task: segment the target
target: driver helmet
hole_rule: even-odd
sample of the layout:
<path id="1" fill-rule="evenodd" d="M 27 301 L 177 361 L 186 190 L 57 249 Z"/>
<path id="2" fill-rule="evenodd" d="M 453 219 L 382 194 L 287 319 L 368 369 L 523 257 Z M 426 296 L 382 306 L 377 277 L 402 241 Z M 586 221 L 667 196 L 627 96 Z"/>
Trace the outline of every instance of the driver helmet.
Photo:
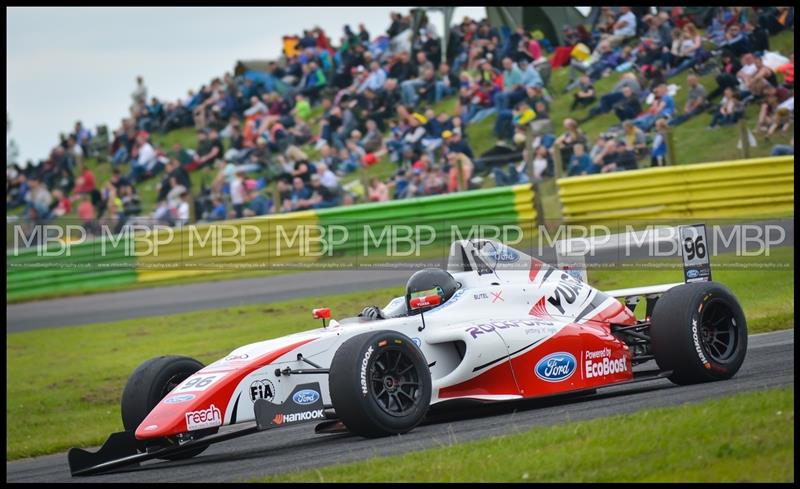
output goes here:
<path id="1" fill-rule="evenodd" d="M 457 282 L 451 274 L 444 270 L 437 268 L 426 268 L 416 272 L 409 278 L 406 288 L 406 305 L 409 316 L 427 311 L 434 308 L 450 299 L 456 291 L 460 288 L 461 284 Z M 432 296 L 433 295 L 439 295 L 439 303 L 415 309 L 411 308 L 411 300 L 418 297 Z"/>

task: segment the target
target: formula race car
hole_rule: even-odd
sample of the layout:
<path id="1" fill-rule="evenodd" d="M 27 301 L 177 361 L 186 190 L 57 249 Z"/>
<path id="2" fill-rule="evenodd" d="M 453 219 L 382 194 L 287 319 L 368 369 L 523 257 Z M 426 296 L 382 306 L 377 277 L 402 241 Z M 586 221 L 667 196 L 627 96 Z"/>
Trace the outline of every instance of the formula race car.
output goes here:
<path id="1" fill-rule="evenodd" d="M 743 311 L 734 295 L 723 285 L 710 281 L 652 286 L 604 293 L 559 269 L 494 240 L 474 239 L 452 242 L 447 269 L 422 269 L 410 277 L 405 296 L 396 297 L 385 308 L 367 307 L 359 317 L 330 321 L 330 309 L 314 309 L 314 317 L 322 320 L 323 328 L 242 346 L 209 366 L 183 356 L 161 356 L 145 362 L 132 373 L 122 394 L 121 413 L 125 431 L 113 434 L 95 454 L 75 447 L 68 454 L 72 475 L 97 473 L 150 459 L 185 459 L 201 453 L 210 444 L 253 432 L 313 421 L 319 433 L 348 431 L 368 438 L 409 432 L 422 421 L 431 406 L 456 401 L 496 402 L 594 391 L 603 387 L 664 377 L 678 384 L 691 384 L 731 378 L 743 363 L 747 347 L 747 328 Z M 632 311 L 640 298 L 646 298 L 645 318 L 638 321 Z M 654 359 L 658 369 L 634 371 L 634 366 Z M 221 426 L 238 424 L 247 425 L 244 429 L 219 431 Z"/>

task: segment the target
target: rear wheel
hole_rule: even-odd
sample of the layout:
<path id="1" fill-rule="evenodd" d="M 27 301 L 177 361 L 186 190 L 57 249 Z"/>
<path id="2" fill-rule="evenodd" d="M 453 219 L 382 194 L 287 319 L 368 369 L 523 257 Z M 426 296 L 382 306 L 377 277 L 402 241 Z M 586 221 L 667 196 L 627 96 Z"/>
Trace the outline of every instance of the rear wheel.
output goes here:
<path id="1" fill-rule="evenodd" d="M 431 396 L 431 385 L 430 372 L 423 354 L 410 338 L 399 333 L 387 331 L 360 334 L 346 341 L 337 351 L 332 361 L 329 382 L 332 403 L 338 417 L 351 432 L 366 437 L 376 437 L 408 432 L 419 424 L 427 413 Z"/>
<path id="2" fill-rule="evenodd" d="M 146 361 L 136 368 L 129 378 L 123 393 L 121 403 L 121 410 L 123 425 L 126 431 L 135 431 L 139 425 L 158 403 L 171 391 L 187 378 L 204 367 L 202 363 L 192 358 L 179 356 L 161 356 Z M 160 440 L 149 441 L 141 447 L 141 451 L 151 448 L 162 448 L 178 445 L 179 441 L 178 437 L 170 437 Z M 199 447 L 194 449 L 163 457 L 164 459 L 175 460 L 194 457 L 203 451 L 208 447 Z M 199 432 L 190 434 L 194 439 L 216 432 L 218 428 L 214 428 L 208 432 Z"/>
<path id="3" fill-rule="evenodd" d="M 669 290 L 657 302 L 652 316 L 651 335 L 652 349 L 657 363 L 662 370 L 671 370 L 670 380 L 678 384 L 689 384 L 728 379 L 738 371 L 744 360 L 747 348 L 747 327 L 744 314 L 735 296 L 723 285 L 713 282 L 686 283 Z"/>

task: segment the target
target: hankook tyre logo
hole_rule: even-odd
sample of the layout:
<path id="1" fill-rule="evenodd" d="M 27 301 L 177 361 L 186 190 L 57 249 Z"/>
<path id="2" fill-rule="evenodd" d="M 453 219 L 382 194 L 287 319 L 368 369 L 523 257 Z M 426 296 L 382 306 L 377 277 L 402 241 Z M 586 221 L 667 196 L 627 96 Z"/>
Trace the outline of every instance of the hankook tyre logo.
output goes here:
<path id="1" fill-rule="evenodd" d="M 367 368 L 369 360 L 374 350 L 373 346 L 370 345 L 364 356 L 362 360 L 360 375 L 360 381 L 361 385 L 362 395 L 366 396 L 368 392 L 367 381 Z"/>
<path id="2" fill-rule="evenodd" d="M 298 413 L 285 414 L 281 413 L 276 414 L 272 421 L 273 424 L 277 425 L 281 425 L 285 423 L 291 423 L 316 419 L 323 418 L 324 414 L 322 409 L 317 409 L 319 410 L 306 411 Z"/>
<path id="3" fill-rule="evenodd" d="M 700 360 L 703 364 L 706 369 L 710 369 L 711 365 L 706 358 L 700 344 L 698 334 L 697 319 L 693 317 L 692 322 L 692 337 L 694 344 L 696 352 Z"/>

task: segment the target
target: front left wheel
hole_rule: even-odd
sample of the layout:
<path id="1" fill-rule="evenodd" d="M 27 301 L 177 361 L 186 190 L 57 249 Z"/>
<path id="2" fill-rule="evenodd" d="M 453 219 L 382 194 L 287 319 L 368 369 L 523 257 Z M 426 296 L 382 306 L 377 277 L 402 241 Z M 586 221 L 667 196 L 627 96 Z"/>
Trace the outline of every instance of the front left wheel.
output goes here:
<path id="1" fill-rule="evenodd" d="M 329 389 L 334 410 L 349 431 L 362 436 L 371 438 L 408 432 L 421 422 L 429 408 L 432 388 L 429 368 L 422 352 L 411 339 L 400 333 L 388 331 L 378 331 L 358 335 L 344 342 L 335 354 L 331 364 L 329 379 Z"/>
<path id="2" fill-rule="evenodd" d="M 123 425 L 126 431 L 135 431 L 139 425 L 159 402 L 171 391 L 187 378 L 204 367 L 202 363 L 192 358 L 179 356 L 159 356 L 151 359 L 143 363 L 136 368 L 129 378 L 122 395 L 121 410 Z M 147 442 L 141 450 L 164 448 L 179 444 L 177 436 L 163 439 Z M 208 446 L 204 446 L 162 457 L 169 460 L 176 460 L 194 457 L 205 450 Z M 192 433 L 192 437 L 200 437 L 215 433 L 219 428 L 214 428 L 207 431 Z"/>

